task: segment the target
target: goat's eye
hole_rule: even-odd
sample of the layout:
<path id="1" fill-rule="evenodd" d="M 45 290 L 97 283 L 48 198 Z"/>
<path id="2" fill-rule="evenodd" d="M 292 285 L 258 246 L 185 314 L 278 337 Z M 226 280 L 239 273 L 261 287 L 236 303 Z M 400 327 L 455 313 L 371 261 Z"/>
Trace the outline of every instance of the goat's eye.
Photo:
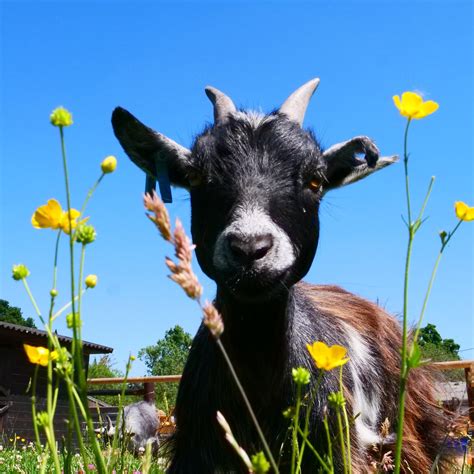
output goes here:
<path id="1" fill-rule="evenodd" d="M 314 177 L 309 181 L 308 185 L 309 189 L 315 192 L 316 192 L 320 189 L 321 185 L 322 184 L 320 179 L 316 177 Z"/>
<path id="2" fill-rule="evenodd" d="M 200 173 L 193 171 L 189 173 L 188 174 L 188 180 L 191 187 L 195 187 L 199 186 L 202 182 L 202 176 Z"/>

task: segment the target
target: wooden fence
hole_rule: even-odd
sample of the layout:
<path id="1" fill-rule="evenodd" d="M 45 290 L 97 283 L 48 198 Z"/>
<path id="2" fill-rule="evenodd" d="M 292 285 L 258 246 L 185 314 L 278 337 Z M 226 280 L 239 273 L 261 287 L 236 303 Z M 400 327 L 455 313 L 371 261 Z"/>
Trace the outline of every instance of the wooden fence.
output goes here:
<path id="1" fill-rule="evenodd" d="M 457 369 L 464 369 L 467 393 L 470 420 L 474 423 L 474 360 L 458 360 L 460 361 L 437 362 L 429 364 L 430 369 L 442 371 Z M 179 382 L 181 379 L 181 375 L 168 375 L 166 376 L 132 377 L 127 379 L 127 384 L 144 384 L 139 388 L 126 389 L 126 395 L 142 395 L 145 401 L 155 401 L 155 384 L 160 383 Z M 96 378 L 87 380 L 89 385 L 120 384 L 124 382 L 124 378 Z M 89 390 L 88 394 L 95 396 L 106 395 L 118 395 L 122 391 L 118 389 L 103 389 L 99 390 Z"/>
<path id="2" fill-rule="evenodd" d="M 125 395 L 142 395 L 144 400 L 155 402 L 155 384 L 162 383 L 179 382 L 181 379 L 181 375 L 167 375 L 165 376 L 131 377 L 127 378 L 127 384 L 143 384 L 142 388 L 129 388 L 125 390 Z M 96 378 L 87 380 L 88 385 L 106 385 L 121 384 L 124 382 L 124 378 L 117 377 L 115 378 Z M 118 395 L 121 393 L 121 389 L 92 389 L 88 391 L 88 395 L 95 396 Z"/>

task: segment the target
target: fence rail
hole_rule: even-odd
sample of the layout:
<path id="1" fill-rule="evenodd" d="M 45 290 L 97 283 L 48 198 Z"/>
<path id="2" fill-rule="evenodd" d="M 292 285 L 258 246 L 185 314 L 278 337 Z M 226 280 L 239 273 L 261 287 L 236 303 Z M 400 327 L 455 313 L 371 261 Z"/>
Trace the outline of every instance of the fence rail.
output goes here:
<path id="1" fill-rule="evenodd" d="M 474 423 L 474 360 L 461 360 L 457 361 L 435 362 L 429 364 L 428 367 L 434 370 L 444 371 L 445 370 L 464 369 L 465 375 L 470 420 Z M 181 379 L 181 375 L 166 375 L 163 376 L 131 377 L 127 379 L 127 383 L 134 384 L 143 384 L 143 388 L 131 388 L 126 390 L 125 394 L 143 395 L 144 400 L 155 402 L 155 383 L 162 383 L 179 382 Z M 113 378 L 95 378 L 86 380 L 89 385 L 120 384 L 124 382 L 124 378 L 118 377 Z M 98 390 L 89 390 L 87 394 L 94 395 L 118 395 L 122 391 L 117 389 L 100 389 Z"/>
<path id="2" fill-rule="evenodd" d="M 179 382 L 181 379 L 181 375 L 167 375 L 163 376 L 155 376 L 135 377 L 131 377 L 127 378 L 127 383 L 160 383 Z M 113 378 L 96 378 L 88 379 L 87 382 L 89 385 L 110 384 L 120 384 L 124 382 L 124 377 L 115 377 Z"/>

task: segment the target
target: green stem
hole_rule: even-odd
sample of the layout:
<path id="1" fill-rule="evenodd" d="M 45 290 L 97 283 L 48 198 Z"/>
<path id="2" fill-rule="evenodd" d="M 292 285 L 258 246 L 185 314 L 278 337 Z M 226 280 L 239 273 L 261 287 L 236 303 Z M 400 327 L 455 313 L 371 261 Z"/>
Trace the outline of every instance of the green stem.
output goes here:
<path id="1" fill-rule="evenodd" d="M 315 400 L 322 378 L 323 371 L 321 369 L 319 372 L 317 381 L 312 391 L 309 404 L 306 411 L 305 418 L 304 432 L 306 436 L 306 440 L 309 433 L 309 420 L 312 408 L 315 402 Z M 304 438 L 300 451 L 296 473 L 300 472 L 303 459 L 306 442 Z"/>
<path id="2" fill-rule="evenodd" d="M 317 459 L 318 461 L 326 472 L 330 473 L 334 472 L 327 465 L 316 450 L 312 445 L 310 441 L 307 438 L 307 434 L 306 434 L 302 431 L 300 427 L 298 427 L 298 431 L 305 441 L 309 448 L 313 453 Z"/>
<path id="3" fill-rule="evenodd" d="M 423 202 L 417 221 L 421 221 L 430 196 L 432 191 L 433 185 L 435 180 L 435 176 L 432 176 Z"/>
<path id="4" fill-rule="evenodd" d="M 70 192 L 66 152 L 64 139 L 63 126 L 59 127 L 60 132 L 61 148 L 65 180 L 67 202 L 69 226 L 69 242 L 70 264 L 71 303 L 71 304 L 74 324 L 77 321 L 75 302 L 74 254 L 74 240 L 71 215 L 71 196 Z M 81 395 L 80 399 L 86 400 L 87 394 L 87 390 L 83 365 L 82 342 L 79 338 L 77 325 L 73 324 L 73 333 L 72 350 L 74 361 L 73 380 L 75 373 L 78 381 Z M 94 453 L 98 470 L 100 474 L 105 474 L 106 470 L 105 463 L 96 439 L 94 435 L 92 420 L 88 411 L 87 403 L 82 408 L 84 412 L 89 434 L 89 437 Z M 73 394 L 75 391 L 74 386 L 72 386 Z"/>
<path id="5" fill-rule="evenodd" d="M 80 212 L 80 216 L 83 216 L 85 212 L 86 207 L 90 199 L 98 186 L 105 175 L 103 172 L 101 175 L 90 190 L 88 192 Z"/>
<path id="6" fill-rule="evenodd" d="M 67 206 L 69 226 L 69 242 L 70 264 L 71 303 L 72 308 L 73 320 L 76 321 L 75 298 L 74 260 L 74 251 L 73 247 L 74 243 L 74 239 L 72 226 L 71 209 L 71 196 L 69 184 L 69 179 L 66 153 L 63 128 L 61 125 L 59 128 L 60 133 L 61 151 L 62 156 L 66 191 Z M 76 326 L 74 323 L 73 328 L 73 332 L 72 351 L 76 366 L 75 369 L 79 374 L 83 371 L 82 350 L 82 345 L 78 339 Z"/>
<path id="7" fill-rule="evenodd" d="M 79 417 L 77 412 L 75 399 L 73 391 L 75 391 L 73 381 L 69 379 L 66 379 L 65 382 L 69 400 L 69 407 L 72 415 L 72 419 L 75 429 L 81 455 L 85 467 L 88 463 L 88 460 L 83 440 L 83 434 L 81 428 Z M 81 404 L 78 404 L 80 408 L 81 408 Z"/>
<path id="8" fill-rule="evenodd" d="M 32 293 L 27 282 L 26 278 L 21 278 L 27 293 L 39 318 L 44 324 L 44 321 L 40 310 Z"/>
<path id="9" fill-rule="evenodd" d="M 342 411 L 344 418 L 345 426 L 346 442 L 347 448 L 348 470 L 349 474 L 353 473 L 352 472 L 351 450 L 350 435 L 350 428 L 345 401 L 342 407 Z M 342 397 L 344 398 L 343 389 L 342 373 L 343 365 L 340 368 L 340 376 L 339 380 L 340 384 L 340 392 Z"/>
<path id="10" fill-rule="evenodd" d="M 408 132 L 411 121 L 411 118 L 409 118 L 405 129 L 404 140 L 404 162 L 405 182 L 407 202 L 408 218 L 408 222 L 411 227 L 412 223 L 411 210 L 410 193 L 409 185 L 408 162 L 409 157 L 407 151 L 408 141 Z"/>
<path id="11" fill-rule="evenodd" d="M 58 253 L 60 238 L 62 233 L 61 230 L 58 233 L 56 241 L 54 258 L 53 271 L 53 284 L 52 288 L 56 290 L 57 276 L 57 271 Z"/>
<path id="12" fill-rule="evenodd" d="M 59 316 L 67 309 L 72 305 L 72 302 L 70 301 L 66 304 L 55 313 L 53 314 L 52 319 L 53 321 Z M 79 295 L 77 295 L 74 299 L 74 301 L 77 301 L 79 299 Z M 82 290 L 81 293 L 82 296 L 84 294 L 86 290 Z"/>
<path id="13" fill-rule="evenodd" d="M 124 377 L 121 388 L 121 393 L 119 399 L 118 413 L 115 425 L 115 430 L 113 439 L 112 444 L 112 454 L 107 464 L 107 468 L 111 470 L 114 466 L 115 460 L 115 455 L 117 448 L 118 441 L 120 432 L 124 430 L 125 424 L 122 420 L 123 414 L 123 401 L 125 396 L 126 386 L 128 378 L 129 373 L 131 368 L 131 358 L 129 357 L 126 368 L 125 376 Z M 121 436 L 124 436 L 123 432 Z"/>
<path id="14" fill-rule="evenodd" d="M 294 474 L 295 472 L 296 459 L 297 451 L 299 451 L 298 444 L 298 438 L 299 416 L 301 404 L 301 383 L 297 383 L 297 391 L 296 404 L 294 416 L 293 421 L 292 446 L 291 474 Z"/>
<path id="15" fill-rule="evenodd" d="M 81 334 L 82 334 L 81 328 L 82 320 L 82 298 L 83 292 L 82 287 L 83 275 L 85 259 L 85 254 L 86 246 L 87 245 L 83 244 L 81 250 L 81 254 L 79 272 L 79 278 L 78 287 L 79 291 L 78 298 L 78 309 L 77 320 L 74 321 L 75 325 L 77 324 L 78 338 L 82 340 Z"/>
<path id="16" fill-rule="evenodd" d="M 80 395 L 77 391 L 73 384 L 71 384 L 72 392 L 74 396 L 84 418 L 86 422 L 89 439 L 92 449 L 96 463 L 96 467 L 99 474 L 107 474 L 107 468 L 98 442 L 96 437 L 93 424 L 92 419 L 88 410 L 88 405 L 83 403 L 83 401 Z"/>
<path id="17" fill-rule="evenodd" d="M 56 410 L 57 402 L 59 391 L 59 381 L 58 377 L 56 377 L 56 381 L 55 388 L 53 393 L 52 406 L 52 413 L 54 417 L 54 415 Z"/>
<path id="18" fill-rule="evenodd" d="M 39 434 L 36 415 L 37 415 L 36 406 L 36 395 L 37 377 L 38 373 L 39 365 L 36 365 L 32 381 L 32 392 L 31 403 L 33 424 L 36 444 L 38 452 L 41 452 L 41 443 L 40 439 Z"/>
<path id="19" fill-rule="evenodd" d="M 58 447 L 57 447 L 55 438 L 53 421 L 50 417 L 49 422 L 49 441 L 50 449 L 53 459 L 56 471 L 59 474 L 63 473 L 62 472 L 59 460 L 58 451 Z"/>
<path id="20" fill-rule="evenodd" d="M 345 444 L 343 427 L 342 423 L 341 410 L 339 406 L 336 406 L 336 414 L 338 426 L 340 444 L 341 448 L 341 452 L 343 460 L 343 471 L 345 474 L 348 473 L 346 450 Z"/>
<path id="21" fill-rule="evenodd" d="M 61 474 L 61 469 L 57 452 L 57 449 L 54 437 L 52 433 L 52 426 L 51 422 L 48 422 L 48 425 L 43 427 L 45 434 L 50 453 L 52 455 L 56 473 Z"/>
<path id="22" fill-rule="evenodd" d="M 47 367 L 47 393 L 46 400 L 48 417 L 50 426 L 49 430 L 53 445 L 55 445 L 54 418 L 58 393 L 58 387 L 59 381 L 56 377 L 56 389 L 53 394 L 53 361 L 49 356 Z M 48 334 L 48 351 L 51 353 L 53 346 L 56 341 L 53 335 L 53 330 L 52 325 L 53 321 L 52 316 L 56 296 L 51 293 L 50 306 L 48 316 L 47 332 Z M 57 267 L 58 253 L 61 231 L 59 231 L 57 237 L 55 247 L 53 269 L 53 290 L 56 286 L 57 274 Z M 53 458 L 57 456 L 57 452 L 53 453 Z"/>
<path id="23" fill-rule="evenodd" d="M 333 472 L 333 465 L 334 467 L 333 457 L 332 442 L 329 427 L 327 416 L 326 414 L 323 419 L 323 424 L 324 424 L 327 442 L 328 448 L 328 455 L 331 468 L 331 472 Z"/>
<path id="24" fill-rule="evenodd" d="M 448 243 L 459 227 L 463 221 L 461 219 L 454 228 L 448 235 L 442 244 L 434 265 L 430 278 L 429 283 L 425 295 L 422 307 L 416 328 L 415 334 L 413 340 L 413 344 L 417 342 L 421 328 L 421 326 L 426 309 L 429 298 L 431 293 L 433 284 L 435 280 L 438 268 L 443 254 L 446 247 Z"/>
<path id="25" fill-rule="evenodd" d="M 216 342 L 224 358 L 241 395 L 251 418 L 256 429 L 275 474 L 279 473 L 278 468 L 268 444 L 262 431 L 258 421 L 249 401 L 246 394 L 244 389 L 236 373 L 232 363 L 219 337 Z"/>
<path id="26" fill-rule="evenodd" d="M 400 385 L 398 407 L 398 414 L 397 435 L 395 453 L 395 466 L 394 470 L 395 474 L 400 474 L 403 434 L 406 382 L 408 374 L 407 361 L 408 317 L 408 299 L 409 277 L 410 266 L 414 235 L 414 224 L 412 223 L 408 168 L 408 153 L 407 149 L 408 139 L 408 132 L 411 119 L 408 119 L 405 131 L 404 140 L 404 165 L 406 192 L 408 219 L 408 241 L 405 265 L 403 301 L 403 323 L 402 342 L 400 372 Z"/>

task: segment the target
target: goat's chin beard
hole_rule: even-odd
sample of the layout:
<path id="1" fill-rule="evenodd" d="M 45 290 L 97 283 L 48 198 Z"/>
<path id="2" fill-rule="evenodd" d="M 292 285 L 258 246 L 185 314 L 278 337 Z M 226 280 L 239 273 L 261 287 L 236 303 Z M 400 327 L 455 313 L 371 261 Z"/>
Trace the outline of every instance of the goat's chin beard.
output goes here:
<path id="1" fill-rule="evenodd" d="M 277 298 L 286 296 L 292 283 L 288 281 L 289 270 L 277 273 L 268 273 L 258 272 L 251 270 L 246 270 L 229 274 L 220 279 L 216 280 L 218 287 L 234 299 L 246 303 L 256 303 L 268 301 Z"/>

